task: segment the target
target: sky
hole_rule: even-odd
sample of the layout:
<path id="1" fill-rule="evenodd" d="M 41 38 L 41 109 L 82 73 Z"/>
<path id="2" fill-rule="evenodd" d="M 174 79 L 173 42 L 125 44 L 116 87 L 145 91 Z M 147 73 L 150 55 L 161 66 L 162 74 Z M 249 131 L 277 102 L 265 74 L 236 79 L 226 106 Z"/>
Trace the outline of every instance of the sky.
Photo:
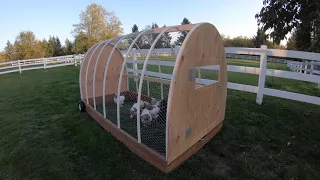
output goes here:
<path id="1" fill-rule="evenodd" d="M 180 24 L 184 17 L 188 18 L 192 23 L 206 22 L 213 23 L 221 34 L 235 37 L 240 35 L 251 37 L 256 33 L 257 27 L 257 22 L 254 16 L 259 12 L 262 7 L 262 0 L 167 0 L 76 0 L 71 1 L 65 0 L 56 0 L 52 1 L 36 0 L 30 0 L 26 1 L 20 0 L 0 0 L 0 51 L 4 48 L 7 41 L 13 42 L 20 31 L 25 30 L 33 31 L 38 39 L 48 38 L 50 35 L 58 36 L 63 45 L 66 38 L 73 39 L 71 32 L 73 29 L 73 24 L 79 23 L 79 15 L 91 3 L 96 3 L 104 7 L 109 11 L 113 11 L 120 20 L 125 34 L 130 33 L 133 24 L 137 24 L 140 30 L 155 22 L 160 26 L 165 25 L 169 26 Z"/>

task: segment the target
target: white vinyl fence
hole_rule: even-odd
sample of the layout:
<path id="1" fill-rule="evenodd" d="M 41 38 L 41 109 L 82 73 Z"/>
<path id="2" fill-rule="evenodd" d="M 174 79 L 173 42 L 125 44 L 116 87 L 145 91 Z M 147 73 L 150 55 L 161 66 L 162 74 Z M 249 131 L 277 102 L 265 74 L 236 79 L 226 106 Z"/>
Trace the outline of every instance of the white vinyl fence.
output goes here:
<path id="1" fill-rule="evenodd" d="M 281 70 L 267 69 L 267 56 L 274 56 L 282 58 L 295 58 L 296 52 L 293 53 L 289 51 L 268 49 L 266 50 L 258 48 L 225 48 L 225 53 L 233 54 L 250 55 L 254 57 L 259 55 L 260 61 L 260 68 L 228 65 L 227 68 L 228 72 L 236 72 L 240 73 L 255 74 L 259 76 L 258 86 L 254 86 L 235 83 L 228 82 L 228 88 L 231 89 L 254 93 L 257 93 L 256 102 L 261 105 L 263 100 L 263 95 L 267 95 L 287 99 L 315 104 L 320 105 L 320 97 L 313 96 L 302 94 L 279 90 L 269 88 L 265 88 L 265 80 L 266 76 L 270 76 L 296 80 L 303 81 L 311 82 L 320 84 L 320 76 L 309 74 L 300 73 Z M 309 59 L 315 61 L 320 62 L 320 54 L 314 55 L 317 53 L 309 53 L 303 52 L 302 51 L 303 55 L 299 54 L 298 58 Z M 169 61 L 157 60 L 149 60 L 150 64 L 156 65 L 160 64 L 162 66 L 173 67 L 174 63 Z M 198 83 L 205 85 L 212 84 L 215 80 L 207 79 L 199 79 Z M 149 71 L 145 73 L 149 76 L 160 77 L 160 73 L 154 72 Z M 132 59 L 127 62 L 130 63 L 134 63 L 143 64 L 143 60 L 132 60 Z M 157 52 L 171 52 L 171 49 L 156 49 Z M 167 79 L 171 79 L 171 74 L 162 74 L 162 78 Z M 214 66 L 204 68 L 211 70 L 218 70 L 218 67 Z M 132 72 L 136 73 L 141 74 L 141 71 L 135 71 L 129 68 L 127 72 Z M 142 48 L 141 53 L 146 53 Z"/>
<path id="2" fill-rule="evenodd" d="M 288 68 L 293 71 L 306 74 L 316 75 L 320 75 L 320 60 L 319 62 L 309 61 L 300 62 L 294 61 L 288 61 L 287 64 Z"/>
<path id="3" fill-rule="evenodd" d="M 228 88 L 241 91 L 256 93 L 256 102 L 261 105 L 263 100 L 263 95 L 267 95 L 287 99 L 303 102 L 320 105 L 320 97 L 313 96 L 274 89 L 268 88 L 265 87 L 265 80 L 266 76 L 270 76 L 310 82 L 319 84 L 320 89 L 320 76 L 315 74 L 319 73 L 315 70 L 303 71 L 307 73 L 302 73 L 301 69 L 306 70 L 309 65 L 311 70 L 312 65 L 308 63 L 307 67 L 295 64 L 297 62 L 291 61 L 287 61 L 289 67 L 294 72 L 288 71 L 271 69 L 267 69 L 267 60 L 268 56 L 272 57 L 287 58 L 292 58 L 308 60 L 307 63 L 312 62 L 314 66 L 320 63 L 320 53 L 315 53 L 303 52 L 271 49 L 251 48 L 235 48 L 225 48 L 226 54 L 233 54 L 244 55 L 254 57 L 259 57 L 260 61 L 260 68 L 251 67 L 228 65 L 227 68 L 228 72 L 234 72 L 259 75 L 258 86 L 254 86 L 242 84 L 228 82 Z M 26 70 L 56 67 L 61 66 L 81 64 L 82 55 L 71 55 L 69 56 L 24 60 L 2 63 L 0 63 L 0 74 L 15 72 L 20 72 Z M 150 60 L 150 64 L 173 67 L 174 63 L 170 61 L 156 60 Z M 214 80 L 208 79 L 198 79 L 198 82 L 204 85 L 210 84 L 214 82 Z M 154 49 L 159 53 L 171 53 L 171 49 L 163 48 L 165 49 Z M 148 71 L 145 73 L 149 76 L 160 77 L 160 73 Z M 135 63 L 142 64 L 144 60 L 135 60 L 131 59 L 127 63 Z M 162 74 L 162 78 L 171 79 L 171 74 Z M 204 69 L 217 70 L 219 69 L 215 66 L 211 66 Z M 132 72 L 141 74 L 141 71 L 135 71 L 132 69 L 128 68 L 128 72 Z M 147 53 L 147 50 L 139 50 L 142 54 Z M 297 67 L 298 71 L 292 67 Z M 122 51 L 124 54 L 126 51 Z M 133 57 L 137 57 L 134 54 Z"/>
<path id="4" fill-rule="evenodd" d="M 81 63 L 80 62 L 83 57 L 84 56 L 80 54 L 78 55 L 74 55 L 62 56 L 46 58 L 29 59 L 25 60 L 10 61 L 8 62 L 0 63 L 0 74 L 3 74 L 15 72 L 20 72 L 27 70 L 40 69 L 44 69 L 56 67 L 72 65 L 76 66 Z"/>

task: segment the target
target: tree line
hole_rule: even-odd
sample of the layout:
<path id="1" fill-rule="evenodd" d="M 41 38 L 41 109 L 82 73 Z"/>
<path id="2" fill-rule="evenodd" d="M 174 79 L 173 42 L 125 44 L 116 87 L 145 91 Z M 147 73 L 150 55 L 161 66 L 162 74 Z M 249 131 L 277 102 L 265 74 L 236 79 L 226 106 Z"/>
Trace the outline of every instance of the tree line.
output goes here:
<path id="1" fill-rule="evenodd" d="M 302 1 L 296 0 L 263 0 L 263 6 L 260 12 L 254 16 L 257 20 L 258 28 L 256 34 L 251 37 L 240 36 L 232 38 L 228 36 L 222 35 L 225 47 L 244 47 L 257 48 L 262 45 L 266 45 L 270 48 L 276 48 L 285 49 L 284 46 L 279 45 L 281 40 L 285 39 L 288 33 L 293 34 L 288 39 L 286 47 L 288 49 L 307 51 L 320 52 L 320 0 L 314 0 Z M 21 31 L 16 37 L 14 42 L 7 41 L 4 51 L 0 51 L 0 61 L 48 57 L 84 53 L 94 44 L 123 34 L 122 24 L 118 17 L 114 13 L 107 10 L 98 4 L 93 3 L 88 5 L 86 9 L 80 13 L 79 19 L 79 23 L 73 25 L 74 29 L 71 33 L 74 37 L 73 41 L 66 39 L 63 46 L 58 36 L 51 36 L 47 39 L 38 40 L 32 31 Z M 187 35 L 187 31 L 179 32 L 178 38 L 174 41 L 170 33 L 165 33 L 159 40 L 155 48 L 166 48 L 177 45 L 181 45 Z M 149 48 L 157 36 L 155 33 L 148 37 L 139 39 L 136 43 L 140 48 Z M 158 23 L 153 23 L 143 28 L 159 28 Z M 191 22 L 185 17 L 180 24 L 190 24 Z M 132 28 L 132 32 L 138 32 L 139 28 L 135 23 Z"/>
<path id="2" fill-rule="evenodd" d="M 66 55 L 84 53 L 94 44 L 103 40 L 111 38 L 119 35 L 123 33 L 122 25 L 120 21 L 114 12 L 107 11 L 106 9 L 99 5 L 92 3 L 87 6 L 86 10 L 81 12 L 79 19 L 81 19 L 79 23 L 73 25 L 74 29 L 71 33 L 75 39 L 73 41 L 66 39 L 63 46 L 58 36 L 49 36 L 49 38 L 40 40 L 36 38 L 34 32 L 30 31 L 22 31 L 18 34 L 13 42 L 7 41 L 7 42 L 3 51 L 0 51 L 0 62 L 3 61 L 17 60 L 35 58 L 48 57 Z"/>

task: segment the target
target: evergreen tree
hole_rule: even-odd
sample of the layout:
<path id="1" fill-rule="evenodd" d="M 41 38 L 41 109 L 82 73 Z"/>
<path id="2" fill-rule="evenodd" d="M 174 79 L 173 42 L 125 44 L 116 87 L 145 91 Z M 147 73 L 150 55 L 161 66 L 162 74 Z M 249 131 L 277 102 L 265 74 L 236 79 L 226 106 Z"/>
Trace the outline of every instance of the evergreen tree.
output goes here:
<path id="1" fill-rule="evenodd" d="M 46 56 L 49 57 L 53 57 L 55 55 L 56 43 L 56 38 L 53 36 L 49 36 L 47 49 L 46 50 Z"/>
<path id="2" fill-rule="evenodd" d="M 143 45 L 142 44 L 142 40 L 141 39 L 143 38 L 139 38 L 136 42 L 134 46 L 133 47 L 138 49 L 139 47 L 141 49 Z M 132 33 L 134 33 L 139 32 L 139 31 L 138 27 L 135 23 L 132 28 Z M 133 39 L 128 41 L 128 46 L 130 46 L 133 41 Z"/>
<path id="3" fill-rule="evenodd" d="M 170 48 L 171 46 L 171 42 L 172 38 L 170 34 L 167 32 L 165 33 L 164 34 L 162 40 L 161 44 L 162 42 L 162 48 Z M 162 26 L 165 27 L 166 27 L 166 25 Z"/>
<path id="4" fill-rule="evenodd" d="M 59 56 L 63 55 L 63 52 L 61 43 L 58 37 L 56 37 L 55 41 L 56 39 L 54 51 L 54 56 Z"/>
<path id="5" fill-rule="evenodd" d="M 66 39 L 65 42 L 65 46 L 63 47 L 63 51 L 64 55 L 69 55 L 73 54 L 72 49 L 73 51 L 73 43 L 68 39 Z"/>
<path id="6" fill-rule="evenodd" d="M 138 31 L 138 27 L 135 23 L 132 28 L 132 33 L 138 32 L 139 30 Z"/>
<path id="7" fill-rule="evenodd" d="M 175 43 L 177 45 L 181 46 L 183 42 L 187 35 L 188 31 L 183 31 L 179 32 L 180 35 L 177 39 Z M 192 23 L 186 18 L 184 18 L 181 24 L 181 25 L 190 24 Z"/>

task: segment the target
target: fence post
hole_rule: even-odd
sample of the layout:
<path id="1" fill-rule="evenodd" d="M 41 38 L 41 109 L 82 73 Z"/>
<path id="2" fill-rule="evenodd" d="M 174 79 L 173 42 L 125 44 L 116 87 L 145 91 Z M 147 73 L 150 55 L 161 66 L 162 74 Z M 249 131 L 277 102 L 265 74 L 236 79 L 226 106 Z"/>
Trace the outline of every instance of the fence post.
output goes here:
<path id="1" fill-rule="evenodd" d="M 43 59 L 44 69 L 46 69 L 46 60 L 43 56 Z"/>
<path id="2" fill-rule="evenodd" d="M 256 99 L 256 103 L 260 105 L 262 104 L 263 98 L 264 88 L 265 84 L 265 80 L 267 68 L 266 69 L 267 63 L 267 55 L 264 53 L 260 55 L 260 71 L 259 75 L 258 90 Z"/>
<path id="3" fill-rule="evenodd" d="M 21 69 L 20 60 L 18 60 L 18 65 L 19 71 L 21 74 L 22 70 Z"/>
<path id="4" fill-rule="evenodd" d="M 307 74 L 307 71 L 308 67 L 307 69 L 308 63 L 307 61 L 304 61 L 304 74 Z"/>
<path id="5" fill-rule="evenodd" d="M 310 75 L 313 75 L 314 65 L 314 61 L 312 61 L 310 62 L 311 66 L 310 70 L 311 68 L 310 72 Z"/>
<path id="6" fill-rule="evenodd" d="M 74 66 L 77 66 L 76 57 L 75 59 L 75 54 L 73 54 L 73 58 Z"/>
<path id="7" fill-rule="evenodd" d="M 175 46 L 174 51 L 176 57 L 177 57 L 180 50 L 180 46 L 176 45 L 178 46 Z"/>

